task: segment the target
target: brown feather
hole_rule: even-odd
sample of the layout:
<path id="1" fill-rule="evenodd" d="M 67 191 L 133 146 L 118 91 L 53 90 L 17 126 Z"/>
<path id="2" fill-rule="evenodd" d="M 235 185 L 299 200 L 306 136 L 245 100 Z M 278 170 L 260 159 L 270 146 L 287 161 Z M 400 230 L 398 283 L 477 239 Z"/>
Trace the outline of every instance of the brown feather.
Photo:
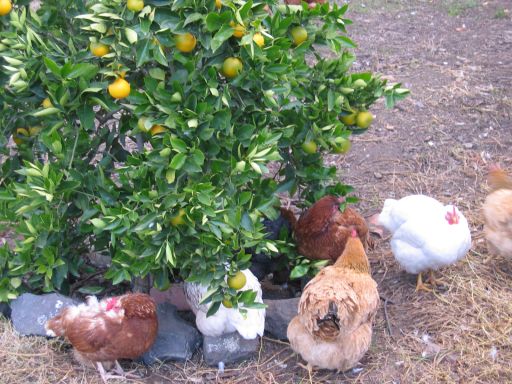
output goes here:
<path id="1" fill-rule="evenodd" d="M 297 243 L 299 253 L 311 260 L 330 260 L 333 264 L 342 253 L 353 229 L 356 231 L 364 246 L 366 251 L 371 240 L 367 224 L 363 217 L 354 210 L 348 207 L 342 213 L 339 209 L 340 202 L 335 196 L 326 196 L 319 200 L 310 208 L 301 214 L 295 226 L 295 239 Z"/>
<path id="2" fill-rule="evenodd" d="M 299 303 L 298 314 L 289 325 L 287 335 L 293 349 L 300 354 L 311 365 L 329 369 L 337 369 L 346 370 L 352 368 L 362 357 L 367 350 L 371 342 L 372 328 L 372 320 L 376 313 L 379 305 L 379 295 L 376 282 L 371 278 L 370 266 L 360 239 L 356 236 L 348 238 L 345 250 L 334 265 L 322 269 L 315 278 L 308 283 L 303 292 Z"/>
<path id="3" fill-rule="evenodd" d="M 119 358 L 133 359 L 143 354 L 151 348 L 158 332 L 158 321 L 156 313 L 156 304 L 153 298 L 144 294 L 136 293 L 117 297 L 118 301 L 115 307 L 109 311 L 105 311 L 106 299 L 95 306 L 87 302 L 89 306 L 67 307 L 62 310 L 61 314 L 49 320 L 45 326 L 47 330 L 52 330 L 56 335 L 67 338 L 75 349 L 75 355 L 82 363 L 94 366 L 95 362 L 113 362 Z"/>
<path id="4" fill-rule="evenodd" d="M 491 190 L 494 191 L 501 189 L 512 189 L 512 178 L 507 171 L 501 168 L 497 167 L 498 168 L 492 168 L 489 173 L 488 178 L 491 186 Z"/>

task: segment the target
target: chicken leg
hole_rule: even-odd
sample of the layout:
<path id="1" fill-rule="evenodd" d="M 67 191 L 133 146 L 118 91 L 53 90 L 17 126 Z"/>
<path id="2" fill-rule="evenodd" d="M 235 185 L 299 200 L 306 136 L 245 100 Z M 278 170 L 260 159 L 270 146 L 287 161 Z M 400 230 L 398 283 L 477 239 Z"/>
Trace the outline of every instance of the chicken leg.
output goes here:
<path id="1" fill-rule="evenodd" d="M 421 273 L 418 274 L 416 290 L 414 291 L 424 290 L 428 292 L 432 292 L 431 291 L 427 286 L 429 286 L 429 284 L 423 283 L 422 280 Z"/>
<path id="2" fill-rule="evenodd" d="M 437 284 L 444 283 L 444 278 L 441 278 L 437 279 L 434 274 L 434 270 L 429 270 L 429 277 L 427 281 L 433 286 L 435 287 Z"/>

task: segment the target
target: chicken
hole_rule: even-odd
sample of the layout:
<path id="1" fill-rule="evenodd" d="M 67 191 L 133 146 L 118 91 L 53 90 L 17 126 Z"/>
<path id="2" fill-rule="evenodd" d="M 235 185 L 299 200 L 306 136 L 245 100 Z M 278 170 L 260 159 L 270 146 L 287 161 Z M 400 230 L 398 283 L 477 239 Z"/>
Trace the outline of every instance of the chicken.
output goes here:
<path id="1" fill-rule="evenodd" d="M 204 287 L 198 283 L 185 282 L 184 286 L 186 298 L 192 310 L 196 315 L 196 325 L 203 335 L 215 337 L 219 336 L 223 334 L 238 331 L 241 336 L 246 339 L 255 339 L 258 335 L 262 336 L 264 332 L 265 318 L 265 309 L 259 309 L 247 308 L 247 313 L 245 317 L 238 309 L 228 308 L 221 304 L 217 312 L 212 316 L 206 317 L 208 311 L 212 303 L 198 305 L 208 290 L 208 287 Z M 241 271 L 246 276 L 246 283 L 241 290 L 252 290 L 258 293 L 254 302 L 263 303 L 262 296 L 262 291 L 258 280 L 249 269 Z"/>
<path id="2" fill-rule="evenodd" d="M 67 339 L 73 345 L 75 358 L 82 363 L 97 368 L 105 384 L 108 379 L 124 378 L 128 375 L 138 377 L 129 373 L 125 373 L 117 361 L 119 358 L 133 359 L 140 356 L 151 348 L 157 335 L 158 329 L 158 323 L 155 300 L 146 294 L 137 293 L 133 294 L 129 293 L 125 295 L 99 301 L 95 296 L 87 296 L 87 302 L 76 306 L 65 307 L 60 314 L 45 323 L 45 328 L 49 337 L 61 336 Z M 106 370 L 110 369 L 115 364 L 117 375 L 106 374 Z"/>
<path id="3" fill-rule="evenodd" d="M 274 207 L 280 210 L 282 216 L 291 223 L 299 253 L 311 260 L 330 260 L 334 263 L 342 253 L 352 230 L 356 231 L 362 242 L 365 252 L 373 243 L 373 239 L 371 239 L 366 222 L 363 217 L 354 210 L 348 207 L 342 213 L 339 209 L 340 204 L 344 201 L 344 197 L 337 198 L 334 196 L 329 195 L 320 199 L 312 206 L 301 214 L 297 221 L 292 211 L 283 207 Z"/>
<path id="4" fill-rule="evenodd" d="M 467 220 L 461 212 L 453 205 L 444 206 L 435 199 L 422 195 L 414 195 L 405 197 L 400 200 L 389 199 L 385 201 L 383 209 L 378 218 L 379 222 L 392 232 L 391 247 L 397 261 L 408 273 L 418 274 L 416 291 L 421 289 L 429 291 L 428 284 L 423 284 L 421 276 L 422 271 L 429 271 L 429 282 L 434 286 L 443 279 L 436 279 L 433 271 L 453 264 L 459 260 L 469 251 L 471 244 L 471 236 Z"/>
<path id="5" fill-rule="evenodd" d="M 372 333 L 372 320 L 377 312 L 379 304 L 379 294 L 377 290 L 377 283 L 371 278 L 370 265 L 363 246 L 354 229 L 346 244 L 346 248 L 333 266 L 326 267 L 320 271 L 316 277 L 307 284 L 303 292 L 299 303 L 298 314 L 290 323 L 287 330 L 287 335 L 293 350 L 301 355 L 308 363 L 307 369 L 311 373 L 313 366 L 344 371 L 354 367 L 367 351 L 371 343 Z"/>
<path id="6" fill-rule="evenodd" d="M 317 3 L 321 5 L 325 4 L 325 0 L 304 0 L 308 5 L 311 10 L 313 10 L 316 6 Z M 302 0 L 284 0 L 285 4 L 290 5 L 296 5 L 300 6 L 302 4 Z"/>
<path id="7" fill-rule="evenodd" d="M 489 176 L 492 192 L 487 197 L 483 207 L 483 212 L 485 223 L 484 228 L 484 232 L 488 247 L 489 253 L 493 255 L 499 255 L 512 260 L 512 177 L 504 170 L 497 166 L 491 166 Z"/>

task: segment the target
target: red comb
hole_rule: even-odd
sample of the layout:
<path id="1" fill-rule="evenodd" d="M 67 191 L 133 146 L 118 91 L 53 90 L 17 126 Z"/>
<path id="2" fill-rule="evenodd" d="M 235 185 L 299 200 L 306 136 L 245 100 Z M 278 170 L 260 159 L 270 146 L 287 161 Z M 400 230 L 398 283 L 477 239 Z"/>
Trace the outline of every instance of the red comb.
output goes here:
<path id="1" fill-rule="evenodd" d="M 117 303 L 117 297 L 115 297 L 113 298 L 109 301 L 107 305 L 106 310 L 107 311 L 111 310 Z"/>
<path id="2" fill-rule="evenodd" d="M 351 237 L 356 237 L 357 235 L 357 233 L 354 229 L 351 233 Z"/>

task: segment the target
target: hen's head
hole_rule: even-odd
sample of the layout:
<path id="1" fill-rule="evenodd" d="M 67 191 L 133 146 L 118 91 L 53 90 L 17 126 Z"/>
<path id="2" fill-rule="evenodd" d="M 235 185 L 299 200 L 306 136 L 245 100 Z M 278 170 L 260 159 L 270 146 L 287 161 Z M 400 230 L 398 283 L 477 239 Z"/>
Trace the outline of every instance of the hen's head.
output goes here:
<path id="1" fill-rule="evenodd" d="M 109 311 L 117 307 L 119 307 L 118 303 L 118 299 L 117 297 L 113 297 L 107 304 L 106 311 Z"/>
<path id="2" fill-rule="evenodd" d="M 455 206 L 451 206 L 453 207 L 453 212 L 447 212 L 445 218 L 448 222 L 449 225 L 458 224 L 460 218 L 456 212 L 456 210 Z"/>

